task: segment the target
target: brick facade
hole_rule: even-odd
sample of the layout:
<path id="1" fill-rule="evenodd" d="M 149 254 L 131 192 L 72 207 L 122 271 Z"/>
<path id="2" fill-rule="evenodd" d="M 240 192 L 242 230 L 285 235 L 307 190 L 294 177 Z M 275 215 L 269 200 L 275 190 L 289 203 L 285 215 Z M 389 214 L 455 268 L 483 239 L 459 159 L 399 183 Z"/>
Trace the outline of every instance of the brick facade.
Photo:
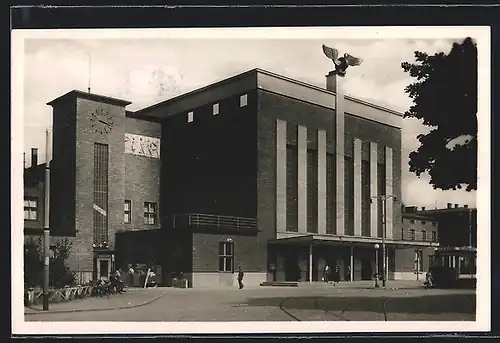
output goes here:
<path id="1" fill-rule="evenodd" d="M 257 283 L 283 272 L 283 248 L 269 244 L 278 242 L 277 217 L 277 120 L 285 121 L 285 148 L 301 150 L 296 159 L 310 166 L 293 172 L 287 178 L 299 177 L 310 186 L 298 196 L 288 192 L 289 201 L 297 201 L 294 217 L 301 218 L 295 225 L 291 219 L 288 231 L 336 236 L 335 202 L 336 180 L 336 125 L 335 95 L 330 92 L 270 73 L 257 70 L 246 73 L 133 113 L 126 111 L 127 101 L 78 92 L 71 92 L 49 103 L 53 106 L 54 140 L 51 192 L 51 228 L 54 235 L 69 236 L 73 244 L 70 266 L 73 270 L 96 272 L 94 243 L 99 243 L 94 234 L 94 143 L 101 143 L 109 146 L 108 192 L 107 205 L 108 231 L 107 242 L 112 250 L 116 250 L 116 266 L 124 268 L 133 263 L 161 264 L 165 283 L 176 273 L 183 273 L 193 286 L 201 282 L 234 285 L 234 273 L 219 273 L 219 243 L 229 239 L 234 245 L 234 267 L 242 266 L 245 272 L 252 274 L 251 281 Z M 358 170 L 363 183 L 360 221 L 365 224 L 370 223 L 369 186 L 373 181 L 367 173 L 370 159 L 369 142 L 377 142 L 379 181 L 379 195 L 385 193 L 385 156 L 392 156 L 392 191 L 397 199 L 401 199 L 401 130 L 387 124 L 395 121 L 384 116 L 395 116 L 351 99 L 346 101 L 346 109 L 357 113 L 346 113 L 344 121 L 345 154 L 345 236 L 354 237 L 354 161 L 354 139 L 361 139 L 361 157 L 365 167 Z M 125 133 L 161 138 L 160 159 L 127 154 L 124 150 Z M 340 264 L 342 279 L 346 274 L 351 245 L 342 244 L 333 249 L 336 257 L 329 256 L 327 245 L 317 249 L 318 255 L 314 257 L 314 278 L 318 278 L 326 260 L 330 258 Z M 373 268 L 373 247 L 366 244 L 354 248 L 353 275 L 368 278 Z M 103 108 L 114 119 L 111 132 L 104 134 L 95 131 L 90 119 L 92 111 Z M 243 231 L 239 228 L 219 227 L 220 219 L 227 217 L 256 221 L 256 230 Z M 301 280 L 308 278 L 308 245 L 304 244 L 297 249 Z M 154 225 L 144 223 L 144 201 L 157 204 L 157 221 Z M 401 230 L 401 206 L 393 206 L 393 237 Z M 401 259 L 393 266 L 394 273 L 407 268 L 415 262 L 402 252 Z M 323 210 L 318 201 L 319 186 L 318 175 L 326 175 L 327 182 L 321 189 L 326 204 Z M 197 214 L 211 215 L 215 221 L 210 228 L 199 224 L 199 217 L 190 217 Z M 131 200 L 131 223 L 124 223 L 124 200 Z M 318 145 L 320 141 L 326 143 L 322 146 L 324 174 L 319 174 Z M 326 232 L 318 232 L 320 220 L 326 221 Z M 280 266 L 273 276 L 268 270 L 271 264 Z M 190 219 L 185 222 L 176 219 L 186 215 Z M 366 236 L 367 228 L 362 228 L 359 236 Z M 387 147 L 392 149 L 392 155 L 386 155 Z M 297 188 L 298 184 L 288 184 L 288 188 Z M 241 105 L 243 94 L 246 104 Z"/>

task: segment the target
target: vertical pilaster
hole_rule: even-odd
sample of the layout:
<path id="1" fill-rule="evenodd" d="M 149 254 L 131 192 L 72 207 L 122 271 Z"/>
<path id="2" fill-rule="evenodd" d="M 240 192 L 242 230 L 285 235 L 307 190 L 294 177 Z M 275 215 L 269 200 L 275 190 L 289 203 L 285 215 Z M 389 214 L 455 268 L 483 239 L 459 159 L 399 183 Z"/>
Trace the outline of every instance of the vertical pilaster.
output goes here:
<path id="1" fill-rule="evenodd" d="M 344 193 L 345 193 L 344 178 L 344 135 L 344 96 L 339 90 L 339 86 L 340 78 L 337 77 L 337 93 L 335 97 L 336 99 L 336 106 L 335 110 L 336 114 L 336 184 L 336 225 L 337 235 L 343 236 L 345 232 Z"/>
<path id="2" fill-rule="evenodd" d="M 371 198 L 370 215 L 370 229 L 371 237 L 378 237 L 378 219 L 379 205 L 380 201 L 376 198 L 378 195 L 377 159 L 378 150 L 377 147 L 377 143 L 373 142 L 370 142 L 370 194 Z"/>
<path id="3" fill-rule="evenodd" d="M 287 121 L 277 120 L 276 133 L 276 228 L 277 232 L 285 232 L 287 223 L 286 222 L 287 215 L 286 211 L 287 205 L 286 171 L 287 155 L 286 157 L 287 149 L 286 151 L 287 135 Z"/>
<path id="4" fill-rule="evenodd" d="M 385 194 L 389 196 L 393 195 L 393 150 L 389 147 L 385 147 L 385 163 L 386 185 Z M 393 238 L 393 233 L 394 203 L 394 197 L 389 197 L 386 201 L 386 216 L 385 220 L 386 224 L 386 238 L 391 239 Z"/>
<path id="5" fill-rule="evenodd" d="M 356 138 L 354 141 L 354 236 L 362 236 L 362 180 L 361 176 L 362 152 L 362 144 L 361 140 Z"/>
<path id="6" fill-rule="evenodd" d="M 326 213 L 327 209 L 326 190 L 326 177 L 327 179 L 326 170 L 326 131 L 320 129 L 318 132 L 317 144 L 318 172 L 317 171 L 318 179 L 318 234 L 326 234 Z"/>
<path id="7" fill-rule="evenodd" d="M 298 175 L 297 179 L 298 183 L 298 232 L 303 233 L 307 233 L 307 144 L 307 127 L 299 125 L 297 135 L 298 161 Z"/>

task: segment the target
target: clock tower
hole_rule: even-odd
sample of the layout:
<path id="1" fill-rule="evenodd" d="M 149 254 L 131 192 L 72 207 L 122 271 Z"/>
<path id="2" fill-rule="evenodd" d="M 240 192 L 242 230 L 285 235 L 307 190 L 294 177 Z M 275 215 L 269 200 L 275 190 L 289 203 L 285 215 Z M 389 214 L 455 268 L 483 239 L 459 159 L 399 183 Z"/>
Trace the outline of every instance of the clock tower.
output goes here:
<path id="1" fill-rule="evenodd" d="M 126 131 L 126 107 L 130 102 L 118 99 L 77 91 L 72 91 L 48 103 L 53 109 L 53 160 L 51 166 L 51 188 L 50 225 L 52 236 L 71 236 L 72 252 L 68 262 L 73 269 L 84 270 L 90 273 L 107 276 L 111 272 L 114 259 L 114 246 L 115 232 L 123 227 L 123 203 L 125 195 L 125 158 L 124 139 Z"/>

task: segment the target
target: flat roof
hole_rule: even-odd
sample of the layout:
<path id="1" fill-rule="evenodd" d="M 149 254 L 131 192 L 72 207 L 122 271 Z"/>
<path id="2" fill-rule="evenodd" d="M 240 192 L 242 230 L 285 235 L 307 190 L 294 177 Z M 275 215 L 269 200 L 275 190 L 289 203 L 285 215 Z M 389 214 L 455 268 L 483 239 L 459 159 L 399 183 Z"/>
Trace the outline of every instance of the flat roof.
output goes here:
<path id="1" fill-rule="evenodd" d="M 261 69 L 256 68 L 219 81 L 136 111 L 131 117 L 144 118 L 159 118 L 187 111 L 231 95 L 242 94 L 249 90 L 259 89 L 272 92 L 299 100 L 335 110 L 335 103 L 334 98 L 336 94 L 326 89 Z M 399 112 L 367 101 L 344 95 L 346 103 L 345 112 L 355 116 L 375 121 L 387 125 L 400 128 L 403 114 Z M 360 106 L 369 107 L 374 111 L 359 111 Z"/>
<path id="2" fill-rule="evenodd" d="M 106 96 L 96 94 L 82 91 L 78 90 L 73 90 L 47 103 L 47 105 L 53 106 L 55 104 L 60 101 L 73 96 L 80 98 L 101 102 L 124 107 L 131 104 L 132 102 L 124 100 Z"/>

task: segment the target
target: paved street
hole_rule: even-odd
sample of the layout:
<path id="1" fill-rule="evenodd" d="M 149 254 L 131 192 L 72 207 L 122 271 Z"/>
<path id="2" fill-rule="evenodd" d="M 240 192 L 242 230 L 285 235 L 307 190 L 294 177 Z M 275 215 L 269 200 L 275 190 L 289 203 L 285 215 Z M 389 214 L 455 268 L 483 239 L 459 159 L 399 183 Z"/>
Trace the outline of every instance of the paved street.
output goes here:
<path id="1" fill-rule="evenodd" d="M 29 310 L 35 314 L 25 315 L 26 321 L 326 321 L 433 321 L 475 321 L 475 292 L 468 290 L 427 290 L 419 288 L 381 289 L 374 289 L 370 287 L 358 287 L 319 285 L 314 287 L 262 287 L 239 289 L 189 289 L 159 288 L 151 290 L 140 290 L 123 295 L 114 295 L 112 300 L 101 300 L 116 302 L 108 307 L 124 305 L 136 306 L 144 302 L 152 301 L 142 306 L 130 308 L 95 311 L 84 311 L 69 313 L 42 313 Z M 73 304 L 73 308 L 95 308 L 100 299 L 82 300 L 80 305 Z M 94 302 L 94 306 L 89 304 L 84 302 Z"/>

